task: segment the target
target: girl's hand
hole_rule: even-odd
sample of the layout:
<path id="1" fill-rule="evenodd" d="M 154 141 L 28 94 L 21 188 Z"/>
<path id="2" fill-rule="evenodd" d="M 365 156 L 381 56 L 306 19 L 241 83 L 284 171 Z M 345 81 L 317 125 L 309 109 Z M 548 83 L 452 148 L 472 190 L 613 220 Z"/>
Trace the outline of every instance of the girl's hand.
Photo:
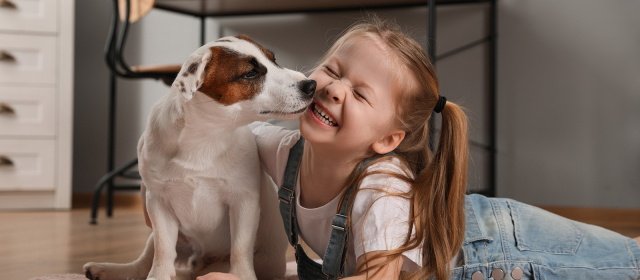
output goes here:
<path id="1" fill-rule="evenodd" d="M 372 269 L 369 273 L 366 273 L 350 277 L 344 278 L 342 279 L 357 280 L 381 280 L 396 279 L 400 279 L 400 273 L 403 265 L 404 257 L 400 256 L 388 264 L 383 266 L 379 268 Z M 381 263 L 386 260 L 383 258 L 379 258 L 373 259 L 375 252 L 368 252 L 361 256 L 357 260 L 357 266 L 363 265 L 366 261 L 366 259 L 370 259 L 369 265 L 373 265 Z M 373 277 L 373 274 L 380 270 L 377 274 Z"/>
<path id="2" fill-rule="evenodd" d="M 195 280 L 240 280 L 238 277 L 232 274 L 228 273 L 224 273 L 212 272 L 214 273 L 210 273 L 203 276 L 197 277 L 197 279 Z"/>

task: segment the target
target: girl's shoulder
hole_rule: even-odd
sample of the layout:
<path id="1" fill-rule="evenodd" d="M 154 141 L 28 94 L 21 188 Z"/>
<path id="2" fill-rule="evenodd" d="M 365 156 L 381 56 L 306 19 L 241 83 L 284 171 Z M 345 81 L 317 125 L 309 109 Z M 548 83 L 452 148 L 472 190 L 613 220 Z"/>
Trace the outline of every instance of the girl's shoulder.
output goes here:
<path id="1" fill-rule="evenodd" d="M 269 174 L 277 185 L 281 185 L 283 180 L 284 172 L 285 171 L 290 149 L 295 145 L 300 138 L 300 130 L 291 130 L 281 126 L 274 125 L 264 122 L 254 122 L 248 126 L 254 134 L 262 168 Z"/>
<path id="2" fill-rule="evenodd" d="M 411 185 L 406 179 L 412 179 L 412 175 L 406 166 L 396 157 L 387 157 L 373 163 L 367 167 L 365 171 L 368 175 L 364 177 L 359 187 L 360 190 L 369 189 L 392 193 L 405 193 L 410 191 Z"/>
<path id="3" fill-rule="evenodd" d="M 411 184 L 406 179 L 412 178 L 411 174 L 406 171 L 399 159 L 392 157 L 371 164 L 364 172 L 368 173 L 361 181 L 354 201 L 353 214 L 357 217 L 361 217 L 373 206 L 380 209 L 400 207 L 404 211 L 409 209 Z"/>
<path id="4" fill-rule="evenodd" d="M 257 142 L 258 146 L 275 146 L 279 149 L 290 149 L 300 138 L 300 131 L 296 129 L 290 129 L 280 126 L 275 125 L 265 122 L 255 122 L 248 125 L 255 137 Z"/>
<path id="5" fill-rule="evenodd" d="M 409 221 L 411 206 L 411 201 L 410 197 L 411 185 L 406 179 L 412 179 L 410 172 L 405 169 L 401 160 L 395 157 L 373 163 L 367 170 L 370 174 L 363 179 L 360 185 L 354 201 L 351 214 L 352 229 L 354 236 L 354 252 L 357 258 L 365 253 L 399 248 L 412 227 Z M 405 257 L 404 261 L 406 270 L 414 271 L 420 269 L 421 257 L 422 253 L 419 247 L 402 253 Z"/>

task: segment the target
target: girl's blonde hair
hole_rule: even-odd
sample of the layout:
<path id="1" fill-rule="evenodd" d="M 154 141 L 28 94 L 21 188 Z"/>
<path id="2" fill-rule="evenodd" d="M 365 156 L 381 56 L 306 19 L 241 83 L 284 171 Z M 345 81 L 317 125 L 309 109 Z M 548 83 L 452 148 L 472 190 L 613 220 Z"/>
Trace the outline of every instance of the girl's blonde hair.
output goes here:
<path id="1" fill-rule="evenodd" d="M 450 271 L 449 263 L 462 246 L 465 232 L 465 193 L 467 177 L 468 149 L 468 131 L 466 115 L 460 107 L 448 101 L 442 112 L 442 123 L 436 153 L 432 154 L 429 148 L 429 118 L 439 98 L 437 76 L 428 56 L 418 43 L 403 33 L 400 27 L 393 21 L 381 19 L 371 13 L 368 18 L 347 29 L 326 54 L 318 65 L 323 65 L 328 58 L 349 39 L 364 36 L 372 38 L 386 47 L 394 58 L 396 69 L 395 77 L 397 94 L 395 94 L 396 108 L 396 127 L 405 131 L 405 137 L 395 151 L 407 174 L 401 174 L 385 171 L 352 172 L 347 186 L 355 185 L 368 175 L 383 173 L 404 180 L 412 186 L 408 193 L 390 194 L 410 199 L 411 212 L 408 222 L 414 226 L 415 231 L 407 233 L 405 241 L 399 249 L 375 253 L 373 259 L 368 259 L 356 269 L 356 274 L 361 274 L 389 263 L 402 256 L 403 252 L 422 246 L 422 271 L 403 275 L 406 279 L 425 279 L 433 275 L 438 280 L 449 279 Z M 371 265 L 371 261 L 381 258 L 386 260 L 376 265 Z M 375 161 L 385 160 L 389 157 L 382 157 Z"/>

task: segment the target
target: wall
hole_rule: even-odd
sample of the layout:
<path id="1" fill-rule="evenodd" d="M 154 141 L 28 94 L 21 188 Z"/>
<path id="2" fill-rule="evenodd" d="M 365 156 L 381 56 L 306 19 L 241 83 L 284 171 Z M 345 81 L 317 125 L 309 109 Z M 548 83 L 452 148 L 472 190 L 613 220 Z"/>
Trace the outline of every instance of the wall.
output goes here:
<path id="1" fill-rule="evenodd" d="M 640 50 L 640 16 L 640 1 L 597 1 L 593 0 L 551 1 L 509 1 L 500 1 L 499 85 L 501 130 L 500 173 L 500 195 L 536 204 L 609 207 L 627 207 L 640 208 Z"/>
<path id="2" fill-rule="evenodd" d="M 616 10 L 596 1 L 547 1 L 499 1 L 499 112 L 499 153 L 498 194 L 531 203 L 552 205 L 589 205 L 605 207 L 640 207 L 638 185 L 640 181 L 639 131 L 638 104 L 638 64 L 638 40 L 630 10 L 640 11 L 631 1 Z M 76 108 L 74 163 L 74 192 L 89 192 L 106 170 L 106 138 L 108 79 L 102 51 L 108 27 L 109 1 L 77 1 Z M 246 34 L 274 52 L 280 65 L 302 71 L 309 71 L 339 33 L 365 12 L 350 12 L 312 15 L 259 16 L 207 21 L 207 38 L 212 41 L 220 36 Z M 127 46 L 127 57 L 131 64 L 181 63 L 199 44 L 199 23 L 197 19 L 155 10 L 132 28 Z M 487 144 L 486 125 L 486 45 L 481 45 L 437 63 L 442 95 L 468 109 L 474 141 Z M 137 139 L 144 129 L 150 106 L 169 90 L 159 81 L 118 79 L 116 163 L 120 164 L 134 158 Z M 485 36 L 487 32 L 487 10 L 485 5 L 451 6 L 438 7 L 437 52 L 442 53 Z M 395 18 L 425 47 L 426 41 L 426 7 L 376 11 L 381 15 Z M 483 188 L 486 153 L 473 147 L 470 167 L 470 189 Z M 612 97 L 600 104 L 594 95 L 604 90 Z M 581 21 L 570 25 L 563 21 L 566 14 Z M 610 40 L 621 43 L 613 45 L 602 43 Z M 577 9 L 568 3 L 581 3 Z"/>

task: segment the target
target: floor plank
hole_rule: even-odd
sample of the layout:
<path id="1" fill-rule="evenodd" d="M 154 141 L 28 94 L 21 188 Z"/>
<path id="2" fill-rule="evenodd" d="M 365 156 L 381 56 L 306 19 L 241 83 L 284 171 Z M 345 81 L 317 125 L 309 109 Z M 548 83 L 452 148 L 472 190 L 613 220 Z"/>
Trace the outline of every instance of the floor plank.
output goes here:
<path id="1" fill-rule="evenodd" d="M 130 262 L 139 256 L 151 231 L 145 224 L 139 204 L 115 209 L 113 218 L 105 218 L 102 210 L 98 225 L 89 225 L 90 210 L 86 208 L 53 212 L 0 212 L 0 279 L 23 279 L 57 273 L 81 273 L 83 264 L 90 261 L 99 262 Z M 613 230 L 630 237 L 640 236 L 640 210 L 632 210 L 542 207 L 552 212 L 577 220 L 594 224 Z M 293 251 L 289 250 L 286 257 L 290 261 L 294 259 Z"/>
<path id="2" fill-rule="evenodd" d="M 134 260 L 141 252 L 151 231 L 144 223 L 144 219 L 139 209 L 116 209 L 115 217 L 110 219 L 101 217 L 99 225 L 95 226 L 89 224 L 90 209 L 78 209 L 70 211 L 42 212 L 12 212 L 0 213 L 0 279 L 23 279 L 57 273 L 82 273 L 83 264 L 90 261 L 107 262 L 126 262 Z"/>

